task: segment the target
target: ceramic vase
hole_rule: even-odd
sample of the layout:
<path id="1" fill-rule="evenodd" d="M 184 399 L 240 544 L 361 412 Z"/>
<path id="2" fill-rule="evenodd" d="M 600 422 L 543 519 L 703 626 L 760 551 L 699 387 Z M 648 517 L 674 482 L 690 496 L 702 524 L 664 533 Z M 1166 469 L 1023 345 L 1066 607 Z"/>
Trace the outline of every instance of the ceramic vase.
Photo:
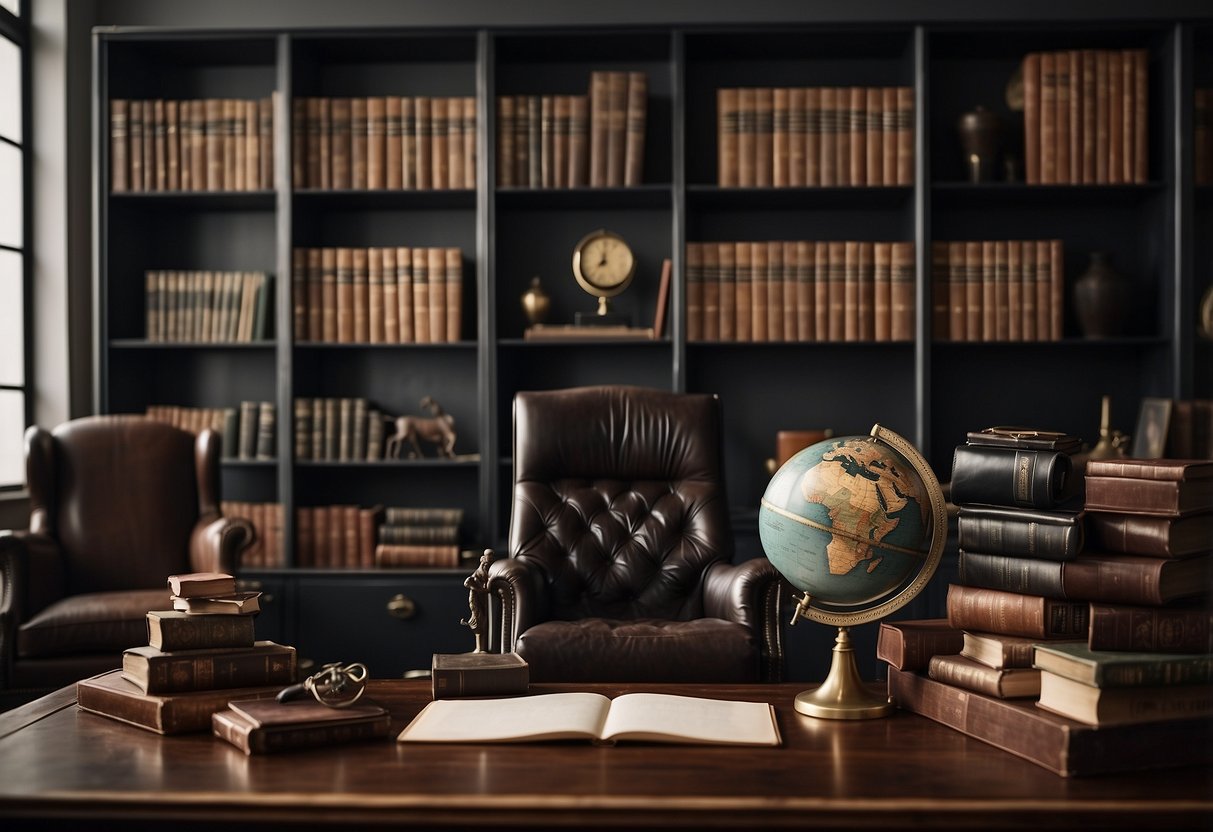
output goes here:
<path id="1" fill-rule="evenodd" d="M 1105 252 L 1091 252 L 1089 267 L 1076 281 L 1074 287 L 1074 308 L 1081 332 L 1086 338 L 1106 338 L 1120 336 L 1123 332 L 1129 308 L 1130 294 L 1128 280 L 1111 266 L 1109 258 Z"/>

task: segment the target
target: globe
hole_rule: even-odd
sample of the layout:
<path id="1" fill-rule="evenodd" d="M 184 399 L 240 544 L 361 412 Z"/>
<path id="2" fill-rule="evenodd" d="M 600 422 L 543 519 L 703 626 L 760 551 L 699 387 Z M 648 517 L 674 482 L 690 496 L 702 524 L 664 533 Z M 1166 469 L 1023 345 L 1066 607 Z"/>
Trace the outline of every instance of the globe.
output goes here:
<path id="1" fill-rule="evenodd" d="M 880 618 L 909 602 L 926 586 L 939 562 L 946 536 L 946 515 L 943 494 L 929 466 L 910 442 L 877 424 L 869 435 L 826 439 L 795 454 L 771 477 L 759 508 L 759 537 L 767 557 L 789 583 L 802 592 L 793 624 L 801 617 L 840 627 L 831 674 L 819 691 L 798 695 L 796 709 L 812 715 L 836 718 L 861 718 L 889 713 L 888 703 L 863 694 L 845 627 Z"/>

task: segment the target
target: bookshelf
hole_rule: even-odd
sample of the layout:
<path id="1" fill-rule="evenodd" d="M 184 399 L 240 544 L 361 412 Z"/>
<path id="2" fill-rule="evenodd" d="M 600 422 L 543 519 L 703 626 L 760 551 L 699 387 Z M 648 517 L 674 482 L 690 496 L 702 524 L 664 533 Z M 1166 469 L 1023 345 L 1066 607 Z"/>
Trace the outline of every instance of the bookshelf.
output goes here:
<path id="1" fill-rule="evenodd" d="M 724 405 L 726 470 L 740 558 L 758 555 L 755 508 L 769 478 L 763 466 L 779 429 L 832 428 L 838 436 L 866 432 L 876 420 L 918 443 L 943 480 L 949 476 L 951 449 L 967 429 L 998 423 L 1040 424 L 1094 438 L 1101 394 L 1112 394 L 1114 426 L 1131 431 L 1141 396 L 1210 396 L 1209 344 L 1198 340 L 1189 311 L 1210 280 L 1213 251 L 1200 229 L 1213 219 L 1211 187 L 1190 184 L 1193 86 L 1213 84 L 1213 27 L 1162 19 L 1035 24 L 974 21 L 916 25 L 891 18 L 858 25 L 815 23 L 609 27 L 340 29 L 211 31 L 107 28 L 96 33 L 97 411 L 142 413 L 149 404 L 236 408 L 245 399 L 275 402 L 278 420 L 274 460 L 223 464 L 224 499 L 282 504 L 284 566 L 246 574 L 273 597 L 258 633 L 295 643 L 316 662 L 366 656 L 372 642 L 377 676 L 428 666 L 429 652 L 464 650 L 465 571 L 300 568 L 295 509 L 334 504 L 444 506 L 463 508 L 462 548 L 501 546 L 508 529 L 511 495 L 511 401 L 520 390 L 615 382 L 720 394 Z M 899 241 L 914 245 L 914 328 L 910 341 L 716 342 L 688 339 L 686 243 L 768 240 Z M 1026 53 L 1052 49 L 1146 49 L 1149 71 L 1148 176 L 1144 184 L 1040 185 L 966 182 L 956 127 L 960 114 L 981 103 L 1002 116 L 1010 145 L 1023 140 L 1021 116 L 1005 106 L 1005 86 Z M 725 188 L 718 184 L 716 95 L 721 87 L 909 88 L 913 99 L 911 185 Z M 474 179 L 455 189 L 295 187 L 292 118 L 296 101 L 387 96 L 472 98 L 476 106 Z M 330 343 L 295 337 L 291 265 L 295 248 L 456 247 L 462 260 L 461 337 L 452 343 Z M 108 112 L 113 99 L 267 98 L 274 94 L 274 187 L 247 191 L 111 193 Z M 648 80 L 642 184 L 629 187 L 539 188 L 498 185 L 498 97 L 585 95 L 592 72 L 643 71 Z M 1065 245 L 1062 339 L 1049 342 L 950 342 L 932 333 L 931 242 L 1059 238 Z M 156 269 L 258 270 L 275 275 L 270 337 L 250 344 L 149 342 L 144 331 L 144 271 Z M 417 414 L 424 396 L 433 396 L 456 421 L 458 460 L 313 461 L 295 458 L 291 422 L 296 398 L 362 397 L 391 415 Z M 553 303 L 548 323 L 567 323 L 596 303 L 571 278 L 573 244 L 597 227 L 620 233 L 637 255 L 635 281 L 613 304 L 637 326 L 651 326 L 662 259 L 674 261 L 667 336 L 659 341 L 527 341 L 519 298 L 537 274 Z M 1122 337 L 1083 339 L 1072 311 L 1071 288 L 1093 250 L 1106 250 L 1133 286 L 1133 313 Z M 789 634 L 791 677 L 817 678 L 831 635 L 802 626 Z M 943 590 L 922 594 L 908 615 L 941 615 Z M 854 633 L 860 654 L 870 653 L 875 631 Z"/>

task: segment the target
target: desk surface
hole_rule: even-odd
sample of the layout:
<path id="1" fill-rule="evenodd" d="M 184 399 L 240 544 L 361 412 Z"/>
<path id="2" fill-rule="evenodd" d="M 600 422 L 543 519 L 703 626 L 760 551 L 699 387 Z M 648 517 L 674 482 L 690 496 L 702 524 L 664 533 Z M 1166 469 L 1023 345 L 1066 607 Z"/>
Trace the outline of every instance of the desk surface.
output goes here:
<path id="1" fill-rule="evenodd" d="M 251 758 L 205 733 L 166 738 L 76 709 L 72 687 L 0 716 L 0 817 L 9 831 L 20 820 L 70 820 L 73 827 L 120 821 L 123 829 L 241 820 L 242 829 L 278 823 L 425 826 L 528 827 L 651 826 L 849 828 L 1128 826 L 1138 828 L 1213 827 L 1213 768 L 1192 768 L 1068 780 L 916 715 L 900 712 L 886 719 L 852 722 L 818 720 L 796 714 L 791 701 L 804 684 L 737 686 L 533 686 L 537 692 L 591 688 L 610 694 L 643 689 L 774 703 L 785 745 L 775 749 L 647 745 L 596 746 L 583 743 L 508 745 L 417 745 L 383 741 Z M 396 733 L 429 701 L 428 681 L 374 681 L 367 694 L 391 709 Z"/>

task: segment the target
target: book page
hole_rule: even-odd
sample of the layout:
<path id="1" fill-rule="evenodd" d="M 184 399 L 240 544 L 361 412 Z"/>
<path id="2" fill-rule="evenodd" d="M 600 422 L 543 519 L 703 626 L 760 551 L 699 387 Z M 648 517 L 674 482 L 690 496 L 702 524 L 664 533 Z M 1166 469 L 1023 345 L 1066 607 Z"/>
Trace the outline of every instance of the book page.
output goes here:
<path id="1" fill-rule="evenodd" d="M 664 694 L 636 693 L 621 696 L 614 700 L 602 732 L 603 740 L 652 740 L 712 744 L 781 745 L 772 707 L 768 703 L 718 700 Z"/>
<path id="2" fill-rule="evenodd" d="M 574 692 L 494 699 L 435 700 L 425 707 L 421 712 L 398 736 L 398 741 L 431 742 L 502 742 L 567 739 L 592 739 L 598 736 L 611 704 L 609 698 L 595 693 Z"/>

